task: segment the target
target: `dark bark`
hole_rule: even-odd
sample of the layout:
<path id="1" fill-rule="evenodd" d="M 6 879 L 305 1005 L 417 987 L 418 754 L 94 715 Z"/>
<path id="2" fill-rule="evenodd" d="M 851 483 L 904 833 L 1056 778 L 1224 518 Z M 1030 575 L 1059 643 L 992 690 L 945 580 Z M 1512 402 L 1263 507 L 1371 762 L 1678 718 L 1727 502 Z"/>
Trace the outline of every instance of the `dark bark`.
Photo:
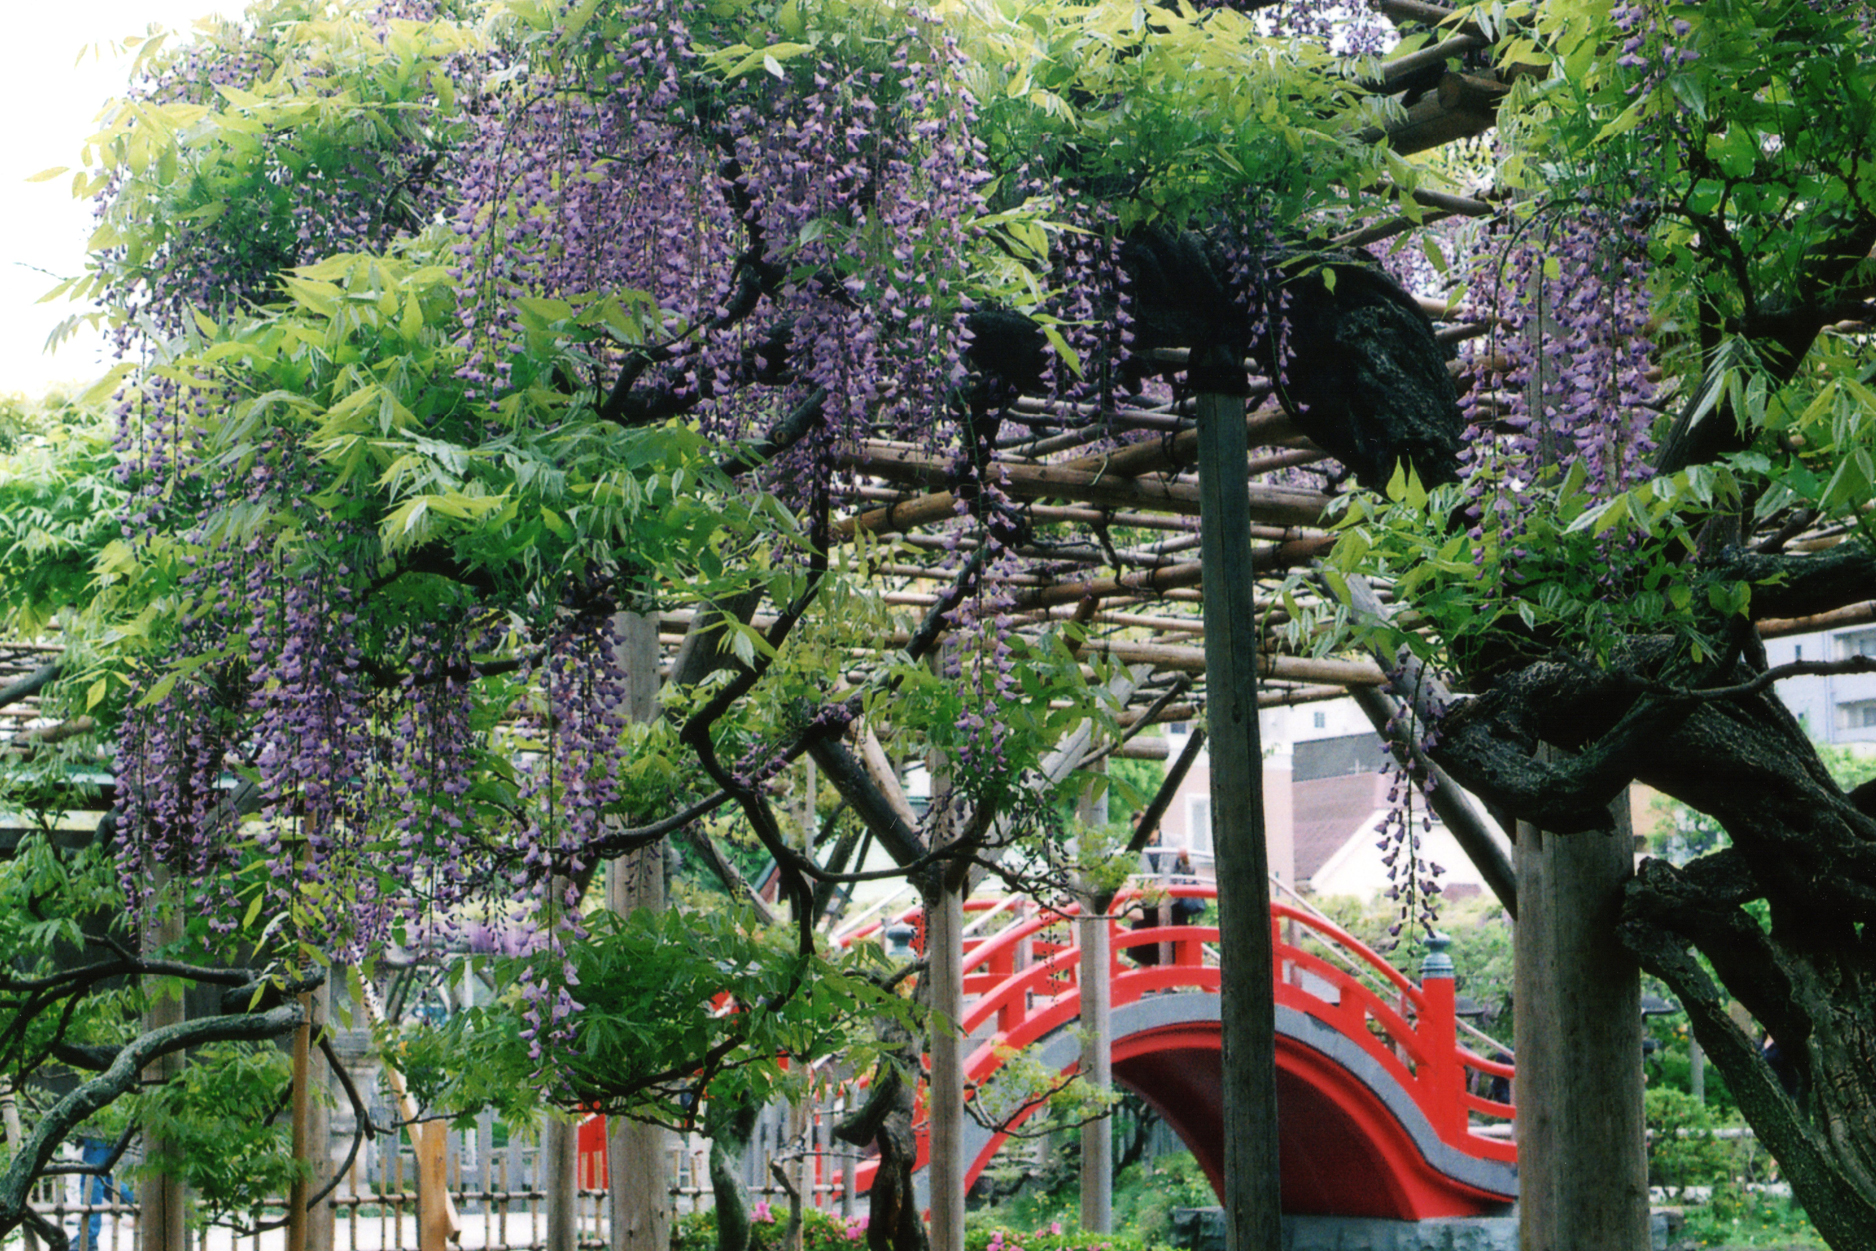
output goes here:
<path id="1" fill-rule="evenodd" d="M 1454 381 L 1445 366 L 1453 351 L 1436 340 L 1431 319 L 1384 271 L 1361 255 L 1307 270 L 1284 285 L 1285 307 L 1277 341 L 1262 344 L 1258 359 L 1268 374 L 1286 380 L 1277 393 L 1313 441 L 1337 458 L 1366 486 L 1384 489 L 1401 461 L 1408 462 L 1425 485 L 1456 481 L 1463 428 Z"/>
<path id="2" fill-rule="evenodd" d="M 917 1071 L 918 1055 L 909 1043 L 884 1060 L 876 1070 L 866 1105 L 834 1131 L 837 1138 L 854 1146 L 877 1145 L 878 1165 L 869 1195 L 869 1216 L 866 1237 L 868 1251 L 927 1251 L 927 1235 L 916 1204 L 913 1180 L 917 1145 L 913 1128 L 915 1109 L 914 1087 L 907 1074 Z"/>
<path id="3" fill-rule="evenodd" d="M 1146 376 L 1180 372 L 1184 367 L 1155 358 L 1157 348 L 1184 348 L 1198 361 L 1217 348 L 1233 361 L 1254 358 L 1263 372 L 1280 380 L 1277 395 L 1310 436 L 1367 486 L 1384 487 L 1403 460 L 1428 484 L 1454 481 L 1464 425 L 1446 363 L 1453 353 L 1438 341 L 1427 313 L 1368 255 L 1357 251 L 1289 256 L 1280 292 L 1268 292 L 1268 310 L 1247 302 L 1263 298 L 1232 281 L 1233 258 L 1212 234 L 1151 226 L 1137 229 L 1122 244 L 1118 264 L 1127 277 L 1133 342 L 1117 369 L 1124 384 L 1137 387 Z M 1006 308 L 984 307 L 967 314 L 965 359 L 976 378 L 959 396 L 980 452 L 988 453 L 1007 398 L 1043 391 L 1047 363 L 1046 338 L 1035 320 Z M 598 408 L 605 419 L 636 425 L 685 413 L 714 394 L 714 380 L 689 377 L 676 348 L 635 356 Z M 732 372 L 735 385 L 780 385 L 791 381 L 792 328 L 779 323 L 758 331 L 759 341 Z M 819 396 L 802 403 L 765 441 L 721 465 L 734 474 L 797 441 L 819 413 Z M 750 293 L 719 320 L 724 327 L 758 316 L 781 276 L 744 265 L 739 289 Z M 966 463 L 955 486 L 963 500 L 973 497 L 973 478 Z M 1195 393 L 1213 385 L 1194 374 L 1186 382 Z M 1015 546 L 1024 536 L 1011 533 L 1004 540 Z"/>
<path id="4" fill-rule="evenodd" d="M 1429 484 L 1455 481 L 1463 428 L 1454 383 L 1444 365 L 1453 353 L 1436 339 L 1430 317 L 1370 257 L 1358 252 L 1296 258 L 1269 310 L 1250 308 L 1226 280 L 1232 263 L 1215 240 L 1195 232 L 1174 232 L 1147 228 L 1127 239 L 1120 261 L 1129 278 L 1135 357 L 1126 367 L 1136 375 L 1166 369 L 1150 361 L 1155 348 L 1188 348 L 1194 362 L 1216 349 L 1233 361 L 1252 355 L 1266 374 L 1279 381 L 1277 395 L 1310 438 L 1346 466 L 1366 486 L 1383 488 L 1403 459 Z M 1193 376 L 1193 391 L 1210 384 Z"/>
<path id="5" fill-rule="evenodd" d="M 59 677 L 62 671 L 60 663 L 55 662 L 46 664 L 0 688 L 0 708 L 39 693 Z"/>
<path id="6" fill-rule="evenodd" d="M 1733 845 L 1681 868 L 1648 860 L 1626 888 L 1619 929 L 1624 945 L 1680 998 L 1706 1054 L 1723 1072 L 1752 1124 L 1781 1164 L 1813 1221 L 1836 1248 L 1876 1248 L 1876 942 L 1864 935 L 1876 916 L 1876 818 L 1832 780 L 1801 728 L 1769 689 L 1718 698 L 1667 692 L 1691 686 L 1743 685 L 1753 672 L 1744 661 L 1694 684 L 1669 671 L 1674 641 L 1641 638 L 1615 650 L 1607 670 L 1559 660 L 1527 666 L 1445 717 L 1432 756 L 1481 797 L 1527 818 L 1539 813 L 1574 821 L 1551 829 L 1596 829 L 1592 809 L 1636 779 L 1715 818 Z M 1796 1068 L 1796 1095 L 1787 1092 L 1754 1038 L 1725 1014 L 1729 995 L 1746 1008 Z M 1579 752 L 1577 759 L 1551 764 L 1532 758 L 1540 741 Z M 1862 567 L 1863 556 L 1847 552 L 1817 572 L 1834 576 Z M 1773 595 L 1819 594 L 1802 576 Z M 1745 905 L 1765 900 L 1770 925 L 1761 925 Z"/>
<path id="7" fill-rule="evenodd" d="M 83 1122 L 127 1092 L 137 1083 L 142 1069 L 156 1059 L 208 1042 L 275 1039 L 292 1032 L 300 1024 L 302 1009 L 296 1001 L 259 1013 L 197 1019 L 147 1032 L 121 1048 L 104 1072 L 78 1085 L 45 1113 L 13 1154 L 4 1173 L 0 1173 L 0 1242 L 30 1218 L 28 1199 L 32 1182 L 47 1168 L 60 1144 Z"/>
<path id="8" fill-rule="evenodd" d="M 707 1120 L 711 1143 L 708 1166 L 716 1215 L 717 1251 L 748 1251 L 750 1243 L 750 1216 L 745 1187 L 737 1173 L 761 1108 L 752 1099 L 747 1101 L 720 1108 L 714 1101 Z"/>

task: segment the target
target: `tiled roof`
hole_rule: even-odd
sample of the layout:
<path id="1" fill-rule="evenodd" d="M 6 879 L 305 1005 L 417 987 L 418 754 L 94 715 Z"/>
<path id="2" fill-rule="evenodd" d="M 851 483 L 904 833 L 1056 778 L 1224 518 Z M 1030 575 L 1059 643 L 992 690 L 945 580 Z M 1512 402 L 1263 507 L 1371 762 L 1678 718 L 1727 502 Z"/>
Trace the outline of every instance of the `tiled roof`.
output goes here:
<path id="1" fill-rule="evenodd" d="M 1386 802 L 1387 777 L 1379 773 L 1357 773 L 1298 782 L 1292 787 L 1295 871 L 1298 882 L 1306 883 Z"/>

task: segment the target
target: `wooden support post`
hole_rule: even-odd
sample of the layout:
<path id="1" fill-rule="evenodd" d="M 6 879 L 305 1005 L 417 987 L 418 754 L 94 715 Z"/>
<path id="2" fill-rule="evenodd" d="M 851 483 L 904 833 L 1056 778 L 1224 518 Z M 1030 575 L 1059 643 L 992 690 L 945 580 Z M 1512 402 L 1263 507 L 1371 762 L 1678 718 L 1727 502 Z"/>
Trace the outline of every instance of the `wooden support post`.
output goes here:
<path id="1" fill-rule="evenodd" d="M 670 1251 L 669 1134 L 664 1128 L 612 1118 L 607 1133 L 607 1180 L 609 1195 L 609 1246 L 612 1251 Z M 621 613 L 614 619 L 618 632 L 617 655 L 626 678 L 626 715 L 635 722 L 648 722 L 657 715 L 659 645 L 656 615 Z M 612 862 L 607 879 L 608 907 L 623 916 L 641 908 L 661 912 L 667 904 L 663 845 L 649 846 Z"/>
<path id="2" fill-rule="evenodd" d="M 930 1071 L 928 1091 L 929 1141 L 930 1251 L 962 1251 L 964 1244 L 964 1172 L 962 1131 L 964 1097 L 963 1040 L 958 1026 L 963 1014 L 962 994 L 963 896 L 960 889 L 942 881 L 927 902 L 927 954 L 932 1018 L 929 1049 Z"/>
<path id="3" fill-rule="evenodd" d="M 1520 1194 L 1520 1247 L 1525 1251 L 1642 1251 L 1650 1245 L 1644 1138 L 1639 971 L 1615 937 L 1622 885 L 1633 870 L 1626 795 L 1615 804 L 1616 832 L 1556 835 L 1521 822 L 1514 852 L 1519 910 L 1514 939 L 1514 994 Z"/>
<path id="4" fill-rule="evenodd" d="M 813 1204 L 814 1197 L 811 1153 L 813 1145 L 812 1106 L 809 1098 L 805 1093 L 789 1105 L 787 1140 L 790 1148 L 800 1153 L 786 1167 L 790 1214 L 785 1229 L 786 1236 L 782 1251 L 804 1251 L 805 1210 Z"/>
<path id="5" fill-rule="evenodd" d="M 329 1097 L 333 1076 L 323 1056 L 313 1056 L 312 1072 L 318 1075 L 309 1086 L 313 1096 L 307 1111 L 307 1157 L 314 1165 L 312 1188 L 315 1192 L 328 1181 L 334 1166 L 331 1147 L 331 1110 Z M 336 1210 L 329 1196 L 315 1205 L 307 1212 L 306 1243 L 307 1251 L 334 1251 Z M 318 1030 L 331 1018 L 332 981 L 330 975 L 312 995 L 312 1017 Z"/>
<path id="6" fill-rule="evenodd" d="M 440 1121 L 430 1121 L 413 1128 L 413 1143 L 418 1186 L 419 1251 L 446 1251 L 450 1242 L 460 1235 L 460 1224 L 448 1186 L 448 1127 Z"/>
<path id="7" fill-rule="evenodd" d="M 1229 353 L 1215 353 L 1203 373 L 1211 375 L 1196 401 L 1199 455 L 1211 801 L 1220 928 L 1224 1170 L 1227 1251 L 1280 1251 L 1281 1237 L 1271 923 L 1264 829 L 1253 572 L 1251 567 L 1242 370 Z M 1218 385 L 1236 375 L 1238 387 Z"/>
<path id="8" fill-rule="evenodd" d="M 577 1174 L 577 1122 L 570 1117 L 552 1115 L 547 1123 L 543 1140 L 542 1167 L 547 1210 L 546 1251 L 576 1251 L 578 1243 Z"/>
<path id="9" fill-rule="evenodd" d="M 10 1085 L 0 1092 L 0 1128 L 4 1129 L 6 1145 L 10 1154 L 21 1150 L 24 1136 L 17 1105 L 16 1088 Z M 39 1239 L 30 1226 L 22 1229 L 25 1251 L 39 1251 Z"/>
<path id="10" fill-rule="evenodd" d="M 187 1251 L 184 1217 L 185 1207 L 182 1180 L 172 1174 L 162 1173 L 147 1179 L 139 1189 L 140 1251 Z M 162 948 L 183 938 L 183 925 L 180 911 L 166 889 L 170 877 L 162 865 L 151 866 L 155 898 L 151 903 L 158 916 L 151 935 L 154 948 Z M 151 1031 L 184 1021 L 184 1006 L 179 996 L 154 1003 L 146 1014 L 144 1028 Z M 158 1059 L 144 1069 L 144 1081 L 151 1084 L 165 1082 L 180 1073 L 185 1060 L 179 1051 Z M 166 1145 L 159 1136 L 145 1129 L 144 1150 L 146 1163 L 166 1154 Z"/>
<path id="11" fill-rule="evenodd" d="M 1083 914 L 1078 920 L 1080 1024 L 1083 1034 L 1079 1073 L 1096 1091 L 1104 1094 L 1112 1089 L 1111 968 L 1112 961 L 1109 924 L 1093 891 L 1085 891 L 1079 896 Z M 1081 1192 L 1080 1221 L 1084 1232 L 1112 1233 L 1112 1120 L 1104 1115 L 1081 1126 Z M 1097 829 L 1107 824 L 1106 790 L 1096 794 L 1093 780 L 1080 800 L 1077 816 L 1085 828 Z"/>
<path id="12" fill-rule="evenodd" d="M 309 1118 L 311 1105 L 311 1041 L 313 1030 L 313 997 L 309 991 L 298 996 L 302 1012 L 301 1024 L 294 1034 L 291 1053 L 292 1073 L 291 1104 L 291 1149 L 294 1162 L 303 1168 L 310 1168 Z M 287 1201 L 286 1251 L 307 1251 L 307 1200 L 311 1192 L 310 1177 L 300 1172 L 291 1181 Z"/>

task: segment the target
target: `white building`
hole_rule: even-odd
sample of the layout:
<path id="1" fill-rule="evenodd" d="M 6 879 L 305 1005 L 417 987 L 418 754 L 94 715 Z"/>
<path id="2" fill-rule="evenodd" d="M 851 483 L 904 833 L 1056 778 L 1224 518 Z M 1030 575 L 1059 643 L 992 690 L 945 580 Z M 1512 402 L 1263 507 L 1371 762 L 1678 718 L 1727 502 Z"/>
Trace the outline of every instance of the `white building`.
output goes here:
<path id="1" fill-rule="evenodd" d="M 1366 717 L 1350 699 L 1263 710 L 1259 733 L 1265 748 L 1264 778 L 1267 849 L 1272 875 L 1286 887 L 1310 893 L 1367 897 L 1386 889 L 1391 880 L 1381 844 L 1383 825 L 1392 809 L 1381 741 Z M 1213 851 L 1208 756 L 1202 754 L 1187 777 L 1161 825 L 1161 844 L 1188 851 L 1203 872 Z M 1419 837 L 1419 854 L 1443 868 L 1442 881 L 1446 894 L 1457 899 L 1485 890 L 1483 879 L 1449 832 L 1437 821 Z M 1177 723 L 1168 727 L 1172 756 L 1182 751 L 1190 727 Z M 1420 829 L 1424 810 L 1415 807 L 1415 829 Z"/>
<path id="2" fill-rule="evenodd" d="M 1320 894 L 1369 896 L 1389 886 L 1389 870 L 1383 859 L 1382 828 L 1391 808 L 1381 740 L 1351 699 L 1264 710 L 1259 721 L 1265 752 L 1266 819 L 1272 870 L 1286 885 Z M 1788 678 L 1777 685 L 1781 696 L 1815 741 L 1876 752 L 1876 673 Z M 1201 868 L 1209 863 L 1212 844 L 1208 759 L 1201 754 L 1162 824 L 1162 843 L 1189 851 Z M 1835 661 L 1858 655 L 1876 657 L 1876 625 L 1863 625 L 1766 642 L 1769 662 L 1774 666 L 1802 660 Z M 1445 869 L 1442 879 L 1449 896 L 1463 897 L 1483 888 L 1483 879 L 1449 833 L 1437 822 L 1420 840 L 1420 854 Z M 1643 794 L 1636 802 L 1637 831 L 1648 828 L 1655 818 Z M 1189 727 L 1179 723 L 1168 728 L 1174 757 L 1183 747 Z M 1497 822 L 1487 818 L 1484 827 L 1499 834 Z"/>
<path id="3" fill-rule="evenodd" d="M 1831 744 L 1876 744 L 1876 672 L 1860 674 L 1802 677 L 1783 680 L 1777 687 L 1782 697 L 1815 741 Z M 1859 655 L 1876 657 L 1876 625 L 1863 625 L 1841 630 L 1770 640 L 1765 645 L 1772 666 L 1806 660 L 1836 661 Z"/>

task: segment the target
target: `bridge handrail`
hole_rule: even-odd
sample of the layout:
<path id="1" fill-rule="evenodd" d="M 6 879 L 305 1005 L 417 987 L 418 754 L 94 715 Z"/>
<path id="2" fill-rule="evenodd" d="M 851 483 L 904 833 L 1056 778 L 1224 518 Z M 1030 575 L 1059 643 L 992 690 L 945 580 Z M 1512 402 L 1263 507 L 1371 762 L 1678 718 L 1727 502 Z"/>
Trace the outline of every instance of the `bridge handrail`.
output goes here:
<path id="1" fill-rule="evenodd" d="M 1343 1030 L 1361 1042 L 1374 1037 L 1364 1029 L 1365 1018 L 1372 1018 L 1384 1031 L 1389 1041 L 1405 1052 L 1413 1067 L 1403 1064 L 1397 1076 L 1410 1086 L 1414 1079 L 1414 1068 L 1429 1061 L 1429 1046 L 1420 1029 L 1402 1012 L 1368 987 L 1310 953 L 1282 944 L 1278 949 L 1280 960 L 1314 973 L 1337 990 L 1340 1002 L 1330 1007 L 1327 1015 L 1343 1019 L 1348 1027 Z M 1424 997 L 1415 993 L 1416 1018 L 1423 1023 L 1429 1019 Z M 1392 1068 L 1398 1061 L 1383 1048 L 1371 1048 Z M 1295 987 L 1306 998 L 1326 1002 L 1321 996 Z"/>
<path id="2" fill-rule="evenodd" d="M 1369 946 L 1312 906 L 1271 902 L 1274 992 L 1281 1001 L 1335 1029 L 1379 1065 L 1422 1110 L 1439 1138 L 1476 1157 L 1512 1162 L 1516 1145 L 1490 1133 L 1504 1126 L 1473 1125 L 1474 1117 L 1504 1122 L 1516 1115 L 1512 1105 L 1473 1093 L 1471 1073 L 1510 1080 L 1514 1066 L 1472 1050 L 1459 1036 L 1451 975 L 1417 984 Z M 960 964 L 968 1000 L 959 1024 L 965 1037 L 977 1040 L 965 1062 L 972 1082 L 985 1080 L 1011 1048 L 1038 1042 L 1079 1015 L 1081 905 L 1073 902 L 1045 904 L 1004 900 L 967 900 L 979 928 L 997 916 L 1007 916 L 1000 929 L 968 942 Z M 1217 889 L 1209 882 L 1148 877 L 1119 890 L 1106 912 L 1112 1003 L 1117 1007 L 1159 990 L 1219 989 L 1214 926 L 1179 922 L 1130 928 L 1129 905 L 1182 898 L 1215 899 Z M 1164 960 L 1129 963 L 1124 953 L 1149 946 L 1171 953 Z M 849 942 L 883 927 L 882 921 L 845 936 Z M 919 921 L 915 908 L 900 915 Z M 1500 1045 L 1480 1034 L 1491 1049 Z"/>

